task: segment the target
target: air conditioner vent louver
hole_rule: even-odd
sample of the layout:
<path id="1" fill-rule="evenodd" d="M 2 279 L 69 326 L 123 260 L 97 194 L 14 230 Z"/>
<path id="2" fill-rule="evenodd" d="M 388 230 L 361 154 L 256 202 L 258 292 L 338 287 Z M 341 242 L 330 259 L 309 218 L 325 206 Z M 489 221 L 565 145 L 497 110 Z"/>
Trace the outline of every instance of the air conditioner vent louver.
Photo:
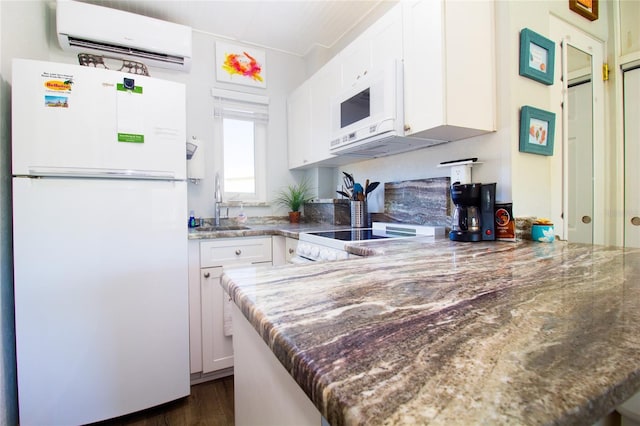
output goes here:
<path id="1" fill-rule="evenodd" d="M 70 46 L 103 51 L 118 54 L 144 59 L 148 59 L 170 63 L 182 66 L 184 65 L 184 57 L 152 52 L 129 47 L 112 44 L 104 43 L 81 39 L 70 36 L 68 38 Z"/>

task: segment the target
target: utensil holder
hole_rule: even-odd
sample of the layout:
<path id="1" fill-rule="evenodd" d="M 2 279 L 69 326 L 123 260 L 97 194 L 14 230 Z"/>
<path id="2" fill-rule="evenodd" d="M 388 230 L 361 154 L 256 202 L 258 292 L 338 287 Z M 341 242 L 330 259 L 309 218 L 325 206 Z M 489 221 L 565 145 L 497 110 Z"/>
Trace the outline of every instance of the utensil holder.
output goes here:
<path id="1" fill-rule="evenodd" d="M 366 201 L 350 201 L 351 215 L 351 226 L 354 228 L 369 228 L 368 218 L 367 205 Z"/>

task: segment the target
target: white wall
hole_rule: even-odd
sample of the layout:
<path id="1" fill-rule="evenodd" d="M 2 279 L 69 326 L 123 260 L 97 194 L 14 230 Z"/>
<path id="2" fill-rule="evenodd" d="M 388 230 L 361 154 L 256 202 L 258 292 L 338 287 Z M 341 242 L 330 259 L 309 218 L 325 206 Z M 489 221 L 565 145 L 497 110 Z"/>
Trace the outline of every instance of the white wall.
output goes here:
<path id="1" fill-rule="evenodd" d="M 267 70 L 267 89 L 261 89 L 215 82 L 215 37 L 194 30 L 193 38 L 194 48 L 193 66 L 187 80 L 187 137 L 195 136 L 205 144 L 206 166 L 206 179 L 197 185 L 189 183 L 189 208 L 195 211 L 196 216 L 213 217 L 214 213 L 213 197 L 214 189 L 214 178 L 216 171 L 213 167 L 214 157 L 214 150 L 212 146 L 213 126 L 213 99 L 211 95 L 211 87 L 218 87 L 231 90 L 239 90 L 268 96 L 270 102 L 269 111 L 270 119 L 268 128 L 267 171 L 267 193 L 269 197 L 282 187 L 294 182 L 294 174 L 288 171 L 287 156 L 286 95 L 305 79 L 305 62 L 300 58 L 274 51 L 267 50 L 266 64 Z M 287 215 L 284 210 L 278 211 L 276 206 L 271 207 L 245 207 L 245 213 L 250 216 L 260 216 L 276 214 Z M 232 208 L 229 215 L 234 216 L 239 212 Z"/>

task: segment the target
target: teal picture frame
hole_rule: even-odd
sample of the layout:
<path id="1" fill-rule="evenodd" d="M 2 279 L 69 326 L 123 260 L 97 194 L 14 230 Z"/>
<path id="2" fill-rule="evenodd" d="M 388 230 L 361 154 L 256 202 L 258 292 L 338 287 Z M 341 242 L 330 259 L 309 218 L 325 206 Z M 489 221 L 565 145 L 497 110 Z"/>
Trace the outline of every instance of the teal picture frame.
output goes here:
<path id="1" fill-rule="evenodd" d="M 521 75 L 547 85 L 553 85 L 554 81 L 555 43 L 539 34 L 527 28 L 523 28 L 520 33 L 520 50 L 519 73 Z"/>
<path id="2" fill-rule="evenodd" d="M 520 126 L 519 151 L 522 152 L 547 156 L 552 156 L 554 147 L 555 123 L 555 113 L 547 111 L 530 106 L 522 106 L 520 116 Z"/>

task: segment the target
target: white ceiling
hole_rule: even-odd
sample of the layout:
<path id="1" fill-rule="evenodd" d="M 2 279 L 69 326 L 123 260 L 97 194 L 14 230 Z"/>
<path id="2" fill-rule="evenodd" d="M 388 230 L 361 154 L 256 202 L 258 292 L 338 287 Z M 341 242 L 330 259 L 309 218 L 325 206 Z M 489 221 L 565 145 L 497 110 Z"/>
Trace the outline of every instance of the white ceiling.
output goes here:
<path id="1" fill-rule="evenodd" d="M 186 1 L 172 0 L 82 0 L 87 2 L 190 26 L 196 30 L 305 57 L 316 46 L 330 48 L 378 7 L 387 8 L 398 0 L 265 0 L 261 1 L 239 0 L 190 0 Z"/>

